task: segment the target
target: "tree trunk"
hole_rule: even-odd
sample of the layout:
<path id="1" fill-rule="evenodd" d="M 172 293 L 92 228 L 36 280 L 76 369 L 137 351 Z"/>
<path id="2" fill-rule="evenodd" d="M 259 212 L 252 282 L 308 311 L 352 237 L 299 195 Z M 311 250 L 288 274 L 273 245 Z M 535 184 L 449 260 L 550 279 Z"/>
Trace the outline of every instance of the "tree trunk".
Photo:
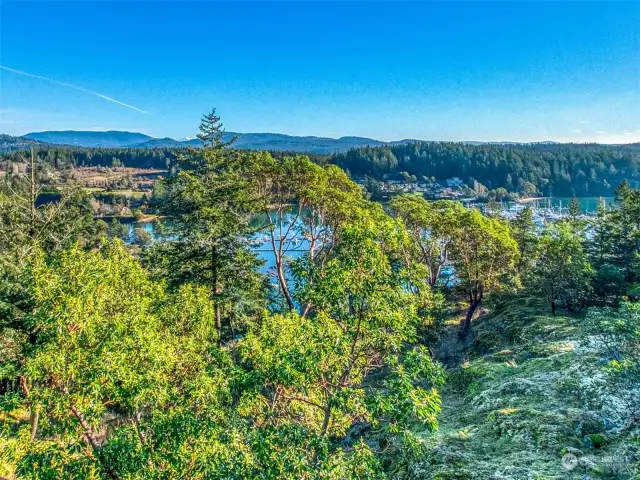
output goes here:
<path id="1" fill-rule="evenodd" d="M 222 339 L 221 324 L 221 310 L 219 301 L 218 297 L 219 293 L 218 280 L 218 260 L 217 247 L 212 243 L 211 259 L 212 281 L 212 291 L 214 303 L 215 319 L 215 327 L 218 333 L 219 337 L 218 342 L 220 343 Z"/>
<path id="2" fill-rule="evenodd" d="M 282 210 L 279 210 L 274 219 L 267 211 L 267 213 L 271 226 L 270 230 L 271 242 L 275 258 L 277 279 L 290 311 L 293 311 L 295 307 L 290 293 L 288 288 L 283 266 L 283 246 L 285 238 L 288 234 L 289 228 L 283 236 L 282 227 L 284 219 Z M 279 228 L 280 235 L 278 240 L 276 239 L 275 228 Z"/>
<path id="3" fill-rule="evenodd" d="M 71 400 L 71 397 L 69 391 L 65 386 L 54 381 L 54 383 L 58 389 L 64 393 L 69 399 L 69 406 L 73 416 L 77 419 L 84 431 L 84 436 L 87 442 L 90 446 L 95 456 L 95 460 L 100 463 L 106 475 L 114 480 L 120 480 L 120 476 L 112 469 L 107 465 L 105 463 L 101 453 L 99 444 L 93 433 L 93 430 L 84 416 Z"/>
<path id="4" fill-rule="evenodd" d="M 37 194 L 35 174 L 35 158 L 34 149 L 32 146 L 31 151 L 30 174 L 30 234 L 32 241 L 35 241 L 36 233 L 36 221 L 37 213 L 36 208 Z"/>
<path id="5" fill-rule="evenodd" d="M 30 437 L 32 441 L 36 440 L 39 423 L 39 413 L 35 404 L 31 399 L 30 392 L 26 382 L 26 378 L 23 376 L 19 376 L 19 381 L 24 395 L 27 400 L 29 400 L 30 406 L 30 419 L 31 433 Z"/>
<path id="6" fill-rule="evenodd" d="M 459 338 L 465 338 L 469 332 L 471 324 L 471 321 L 476 310 L 481 303 L 482 299 L 481 297 L 470 302 L 470 303 L 464 320 L 459 333 Z"/>
<path id="7" fill-rule="evenodd" d="M 222 333 L 221 332 L 222 327 L 221 324 L 221 311 L 219 303 L 217 301 L 214 303 L 215 319 L 215 327 L 218 333 L 219 337 L 219 342 L 221 342 Z"/>
<path id="8" fill-rule="evenodd" d="M 290 311 L 294 311 L 295 307 L 292 297 L 289 291 L 283 269 L 282 259 L 276 261 L 276 266 L 278 278 L 282 291 L 287 303 L 288 307 Z"/>
<path id="9" fill-rule="evenodd" d="M 323 422 L 321 430 L 321 436 L 322 436 L 326 435 L 329 425 L 331 413 L 331 409 L 327 406 L 324 411 L 324 415 Z"/>
<path id="10" fill-rule="evenodd" d="M 36 409 L 35 405 L 32 404 L 31 409 L 30 419 L 31 431 L 31 441 L 32 441 L 36 440 L 39 423 L 39 413 Z"/>

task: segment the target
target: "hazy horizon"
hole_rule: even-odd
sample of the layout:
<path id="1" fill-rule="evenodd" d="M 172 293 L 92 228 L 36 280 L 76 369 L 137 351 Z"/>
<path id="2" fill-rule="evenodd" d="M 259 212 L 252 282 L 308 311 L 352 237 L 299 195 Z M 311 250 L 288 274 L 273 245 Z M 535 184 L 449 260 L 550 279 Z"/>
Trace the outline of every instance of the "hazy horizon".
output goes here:
<path id="1" fill-rule="evenodd" d="M 385 142 L 394 142 L 408 140 L 431 142 L 474 143 L 494 143 L 498 144 L 515 143 L 525 144 L 530 143 L 544 143 L 548 142 L 559 143 L 588 144 L 597 143 L 603 145 L 622 145 L 639 143 L 639 141 L 632 141 L 612 143 L 585 141 L 573 141 L 563 142 L 552 140 L 547 140 L 515 141 L 507 139 L 499 140 L 477 140 L 473 139 L 457 140 L 424 139 L 422 138 L 398 138 L 387 140 L 383 140 L 376 138 L 364 137 L 357 135 L 328 136 L 312 135 L 292 135 L 285 132 L 240 132 L 227 129 L 227 132 L 243 135 L 247 134 L 284 135 L 303 138 L 326 138 L 336 140 L 343 138 L 356 137 Z M 63 130 L 43 130 L 23 133 L 13 136 L 25 136 L 30 134 L 34 134 L 48 132 L 82 132 L 99 133 L 114 132 L 141 133 L 147 135 L 145 132 L 129 130 L 109 129 L 92 130 L 86 129 L 67 129 Z M 196 134 L 192 134 L 177 138 L 164 135 L 156 136 L 148 135 L 154 139 L 159 139 L 170 138 L 177 141 L 188 140 L 192 140 L 197 138 Z M 0 132 L 0 134 L 7 132 Z"/>
<path id="2" fill-rule="evenodd" d="M 357 3 L 91 2 L 48 3 L 3 2 L 0 20 L 0 132 L 16 135 L 51 130 L 121 130 L 177 139 L 194 136 L 201 115 L 216 106 L 229 132 L 272 132 L 296 136 L 339 137 L 356 136 L 388 141 L 410 138 L 435 141 L 619 143 L 640 142 L 640 3 L 551 3 Z"/>

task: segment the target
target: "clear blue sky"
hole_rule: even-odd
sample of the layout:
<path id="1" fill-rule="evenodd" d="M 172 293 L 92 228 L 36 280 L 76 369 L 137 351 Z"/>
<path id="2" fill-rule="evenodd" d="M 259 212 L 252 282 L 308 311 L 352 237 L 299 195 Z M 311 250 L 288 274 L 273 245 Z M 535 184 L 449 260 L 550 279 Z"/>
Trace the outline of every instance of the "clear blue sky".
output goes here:
<path id="1" fill-rule="evenodd" d="M 436 140 L 540 140 L 622 142 L 640 141 L 640 2 L 387 3 L 237 2 L 32 2 L 0 0 L 0 66 L 80 87 L 85 91 L 0 68 L 0 132 L 15 134 L 54 129 L 123 129 L 176 138 L 194 134 L 201 115 L 215 105 L 229 131 L 328 136 L 358 135 L 387 140 L 405 138 Z"/>

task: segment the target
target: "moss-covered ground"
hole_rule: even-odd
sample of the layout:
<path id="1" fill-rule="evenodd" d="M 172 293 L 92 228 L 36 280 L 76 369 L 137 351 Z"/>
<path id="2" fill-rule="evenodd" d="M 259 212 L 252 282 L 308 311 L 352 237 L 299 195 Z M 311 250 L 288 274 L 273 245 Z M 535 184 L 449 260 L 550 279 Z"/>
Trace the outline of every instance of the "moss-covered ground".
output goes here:
<path id="1" fill-rule="evenodd" d="M 449 365 L 448 383 L 443 392 L 443 409 L 438 432 L 420 434 L 424 444 L 421 456 L 411 460 L 401 478 L 448 479 L 512 479 L 516 480 L 569 479 L 640 479 L 640 424 L 628 414 L 615 396 L 606 393 L 602 386 L 608 380 L 603 371 L 606 361 L 596 347 L 588 347 L 581 332 L 581 317 L 539 315 L 540 310 L 519 307 L 507 311 L 484 315 L 475 323 L 473 338 L 456 350 L 455 325 L 450 326 L 439 354 Z"/>

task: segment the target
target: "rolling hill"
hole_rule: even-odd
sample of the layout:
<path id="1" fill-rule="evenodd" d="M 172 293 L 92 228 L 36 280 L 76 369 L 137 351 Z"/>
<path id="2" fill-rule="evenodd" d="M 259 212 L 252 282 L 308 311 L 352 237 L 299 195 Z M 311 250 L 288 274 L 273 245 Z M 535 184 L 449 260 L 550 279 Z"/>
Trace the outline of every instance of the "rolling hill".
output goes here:
<path id="1" fill-rule="evenodd" d="M 43 143 L 29 138 L 23 137 L 17 137 L 5 134 L 0 134 L 0 153 L 4 153 L 19 150 L 26 150 L 32 147 L 32 146 L 36 147 L 43 146 Z"/>
<path id="2" fill-rule="evenodd" d="M 154 138 L 141 133 L 122 131 L 70 131 L 53 131 L 35 132 L 27 134 L 23 137 L 31 139 L 53 144 L 61 144 L 74 146 L 89 147 L 118 148 L 148 141 Z"/>
<path id="3" fill-rule="evenodd" d="M 5 146 L 0 145 L 0 152 L 24 148 L 35 140 L 43 143 L 91 148 L 164 148 L 199 147 L 202 143 L 196 138 L 177 140 L 168 137 L 156 138 L 138 132 L 118 131 L 45 131 L 29 133 L 21 137 L 10 137 L 18 140 L 12 140 L 10 149 L 8 140 L 4 141 Z M 275 133 L 243 133 L 227 132 L 224 137 L 225 142 L 236 136 L 234 148 L 253 150 L 285 151 L 305 153 L 326 154 L 343 153 L 351 149 L 362 147 L 393 146 L 422 141 L 415 139 L 405 139 L 387 142 L 364 137 L 350 136 L 335 138 L 311 136 L 297 136 Z M 459 143 L 478 146 L 483 145 L 494 145 L 513 146 L 520 145 L 553 147 L 563 145 L 553 141 L 533 142 L 525 144 L 507 141 L 501 142 L 464 141 Z M 638 147 L 638 145 L 629 144 L 624 147 Z M 1 138 L 10 136 L 4 134 Z"/>
<path id="4" fill-rule="evenodd" d="M 374 146 L 385 145 L 386 142 L 360 137 L 342 137 L 337 139 L 324 137 L 307 136 L 303 137 L 272 133 L 241 133 L 227 132 L 224 140 L 229 140 L 235 136 L 237 139 L 234 146 L 241 149 L 288 151 L 315 153 L 336 153 L 363 146 Z M 53 144 L 60 144 L 93 148 L 120 148 L 124 147 L 135 148 L 169 148 L 174 147 L 197 146 L 201 144 L 200 140 L 194 139 L 179 141 L 168 137 L 162 138 L 155 138 L 135 132 L 117 131 L 96 132 L 92 131 L 46 131 L 29 133 L 23 137 Z"/>

